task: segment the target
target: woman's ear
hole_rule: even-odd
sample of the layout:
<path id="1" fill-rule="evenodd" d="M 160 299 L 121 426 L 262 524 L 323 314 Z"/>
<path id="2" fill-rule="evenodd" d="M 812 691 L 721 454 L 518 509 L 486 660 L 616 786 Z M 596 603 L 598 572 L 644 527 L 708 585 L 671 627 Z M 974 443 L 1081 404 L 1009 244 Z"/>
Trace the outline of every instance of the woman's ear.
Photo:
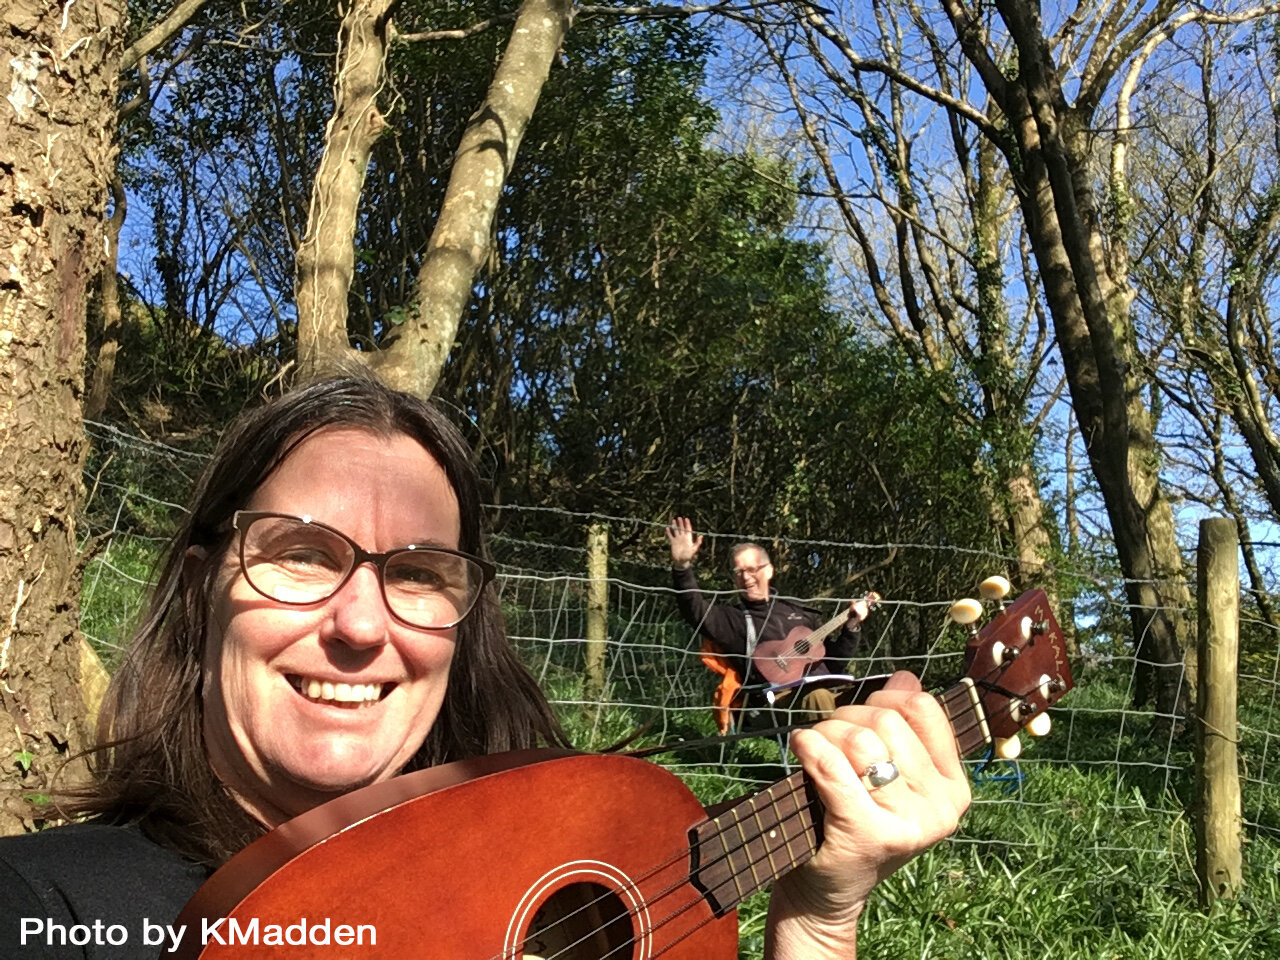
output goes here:
<path id="1" fill-rule="evenodd" d="M 190 589 L 198 585 L 201 577 L 202 567 L 209 557 L 209 552 L 204 546 L 190 546 L 183 555 L 182 582 L 184 589 Z"/>

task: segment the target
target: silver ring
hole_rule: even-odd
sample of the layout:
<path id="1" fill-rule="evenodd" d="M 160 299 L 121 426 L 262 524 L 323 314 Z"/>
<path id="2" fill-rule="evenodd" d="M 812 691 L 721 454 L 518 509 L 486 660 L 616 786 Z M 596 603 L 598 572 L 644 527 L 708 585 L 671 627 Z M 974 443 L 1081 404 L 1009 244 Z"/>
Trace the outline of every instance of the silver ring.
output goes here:
<path id="1" fill-rule="evenodd" d="M 899 777 L 899 770 L 892 760 L 885 760 L 872 763 L 863 774 L 863 778 L 868 784 L 868 789 L 876 789 L 894 781 Z"/>

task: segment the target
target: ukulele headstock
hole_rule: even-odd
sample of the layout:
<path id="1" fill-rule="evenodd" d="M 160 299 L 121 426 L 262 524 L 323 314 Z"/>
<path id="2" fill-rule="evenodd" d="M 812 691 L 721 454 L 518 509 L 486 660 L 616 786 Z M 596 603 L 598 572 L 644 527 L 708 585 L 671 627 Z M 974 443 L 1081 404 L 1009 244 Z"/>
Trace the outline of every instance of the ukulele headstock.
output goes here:
<path id="1" fill-rule="evenodd" d="M 998 755 L 1010 760 L 1020 752 L 1019 731 L 1024 728 L 1033 736 L 1047 735 L 1051 725 L 1047 710 L 1073 686 L 1064 637 L 1043 590 L 1031 590 L 1006 606 L 1003 599 L 1010 586 L 1003 577 L 992 577 L 982 583 L 980 595 L 999 606 L 995 617 L 980 629 L 976 626 L 984 608 L 977 600 L 961 600 L 952 605 L 950 617 L 970 630 L 970 639 L 965 652 L 965 679 L 982 743 L 962 744 L 966 752 L 984 744 L 993 744 Z"/>

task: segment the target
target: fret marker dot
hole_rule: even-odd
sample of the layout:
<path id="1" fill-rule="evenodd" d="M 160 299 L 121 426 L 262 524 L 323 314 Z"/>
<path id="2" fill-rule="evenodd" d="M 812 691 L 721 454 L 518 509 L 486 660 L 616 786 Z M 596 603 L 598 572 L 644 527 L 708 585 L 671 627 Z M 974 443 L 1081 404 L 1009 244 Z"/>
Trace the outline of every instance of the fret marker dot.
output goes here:
<path id="1" fill-rule="evenodd" d="M 777 831 L 775 830 L 771 830 L 768 835 L 771 840 L 777 836 Z"/>

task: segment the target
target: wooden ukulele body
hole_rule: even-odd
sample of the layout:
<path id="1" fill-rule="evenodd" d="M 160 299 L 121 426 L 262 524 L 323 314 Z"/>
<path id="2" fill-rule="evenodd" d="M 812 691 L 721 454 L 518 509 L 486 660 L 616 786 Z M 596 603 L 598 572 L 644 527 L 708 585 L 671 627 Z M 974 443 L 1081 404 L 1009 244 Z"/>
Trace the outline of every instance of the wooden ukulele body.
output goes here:
<path id="1" fill-rule="evenodd" d="M 801 771 L 737 803 L 719 805 L 713 818 L 673 774 L 637 758 L 556 751 L 522 751 L 448 764 L 392 778 L 337 798 L 279 826 L 238 854 L 204 884 L 175 921 L 186 932 L 174 956 L 182 960 L 359 957 L 423 960 L 736 960 L 738 903 L 815 855 L 822 841 L 822 809 Z M 1064 638 L 1042 591 L 1031 591 L 1001 611 L 970 647 L 965 678 L 939 696 L 962 756 L 1014 735 L 1072 688 Z M 819 630 L 838 627 L 838 617 Z"/>
<path id="2" fill-rule="evenodd" d="M 178 956 L 190 958 L 325 957 L 341 956 L 443 960 L 636 960 L 659 956 L 673 960 L 735 960 L 737 948 L 736 911 L 717 916 L 691 881 L 690 828 L 707 818 L 703 807 L 676 777 L 656 765 L 627 757 L 524 751 L 433 768 L 362 789 L 302 815 L 246 848 L 206 882 L 177 920 L 188 927 Z M 299 939 L 303 917 L 308 930 L 328 921 L 330 944 L 267 945 L 272 926 Z M 332 935 L 341 925 L 346 936 L 372 926 L 377 946 L 369 946 L 369 929 L 361 931 L 365 946 L 337 947 Z M 205 938 L 203 931 L 222 917 L 215 936 Z M 243 943 L 243 931 L 259 941 Z"/>
<path id="3" fill-rule="evenodd" d="M 783 639 L 760 642 L 751 653 L 752 669 L 771 685 L 783 685 L 800 680 L 806 676 L 811 665 L 824 659 L 826 655 L 825 640 L 830 634 L 844 626 L 851 616 L 851 609 L 843 609 L 816 629 L 801 627 L 792 628 Z M 861 602 L 863 606 L 855 625 L 860 622 L 881 598 L 873 592 L 867 594 Z"/>
<path id="4" fill-rule="evenodd" d="M 778 685 L 789 683 L 804 678 L 811 665 L 822 660 L 826 654 L 824 642 L 807 640 L 816 632 L 808 628 L 798 627 L 793 629 L 782 639 L 760 642 L 752 654 L 752 669 L 771 684 Z"/>

